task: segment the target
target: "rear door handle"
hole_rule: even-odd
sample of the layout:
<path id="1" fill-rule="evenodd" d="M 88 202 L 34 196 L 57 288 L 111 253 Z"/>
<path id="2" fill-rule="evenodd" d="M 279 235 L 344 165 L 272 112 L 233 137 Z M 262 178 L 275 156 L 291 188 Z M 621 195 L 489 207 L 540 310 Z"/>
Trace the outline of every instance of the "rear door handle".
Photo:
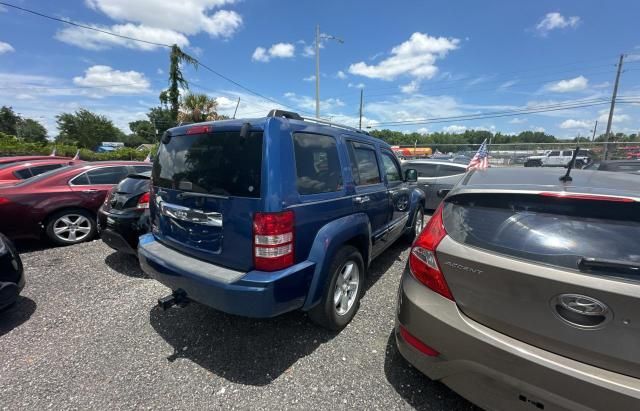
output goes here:
<path id="1" fill-rule="evenodd" d="M 83 193 L 96 193 L 100 191 L 101 190 L 93 189 L 85 189 L 87 190 L 82 190 Z"/>
<path id="2" fill-rule="evenodd" d="M 355 203 L 358 204 L 362 204 L 367 202 L 370 201 L 370 197 L 368 196 L 358 196 L 353 199 L 354 204 Z"/>

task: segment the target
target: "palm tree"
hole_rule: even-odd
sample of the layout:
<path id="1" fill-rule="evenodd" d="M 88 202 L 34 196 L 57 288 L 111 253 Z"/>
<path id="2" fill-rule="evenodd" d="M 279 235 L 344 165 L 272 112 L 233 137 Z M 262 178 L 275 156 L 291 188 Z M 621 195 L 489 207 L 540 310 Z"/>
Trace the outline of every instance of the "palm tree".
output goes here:
<path id="1" fill-rule="evenodd" d="M 227 117 L 217 114 L 217 101 L 205 94 L 189 93 L 182 98 L 178 117 L 178 121 L 183 122 L 198 122 L 223 119 Z"/>

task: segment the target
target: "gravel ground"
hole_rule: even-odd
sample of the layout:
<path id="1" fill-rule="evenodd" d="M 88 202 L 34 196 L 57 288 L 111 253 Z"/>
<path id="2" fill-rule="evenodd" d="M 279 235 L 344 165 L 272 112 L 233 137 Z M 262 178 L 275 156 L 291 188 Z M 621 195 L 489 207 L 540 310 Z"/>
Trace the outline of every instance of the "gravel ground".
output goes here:
<path id="1" fill-rule="evenodd" d="M 311 324 L 303 313 L 295 312 L 271 320 L 254 320 L 227 315 L 197 304 L 164 312 L 155 307 L 156 299 L 167 294 L 168 289 L 143 275 L 133 257 L 115 252 L 99 241 L 69 247 L 30 250 L 21 254 L 26 269 L 27 285 L 18 303 L 0 315 L 0 408 L 8 410 L 29 409 L 125 408 L 172 409 L 417 409 L 437 410 L 472 409 L 470 404 L 441 384 L 432 382 L 407 364 L 397 352 L 392 337 L 395 299 L 399 278 L 407 259 L 407 249 L 394 245 L 373 263 L 368 281 L 368 290 L 353 322 L 339 334 L 328 332 Z"/>

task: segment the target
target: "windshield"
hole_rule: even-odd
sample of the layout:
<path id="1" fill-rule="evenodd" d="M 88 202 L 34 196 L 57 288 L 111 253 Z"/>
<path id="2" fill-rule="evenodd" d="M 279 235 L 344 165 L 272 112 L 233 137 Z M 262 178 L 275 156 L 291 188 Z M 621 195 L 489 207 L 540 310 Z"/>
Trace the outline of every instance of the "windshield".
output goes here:
<path id="1" fill-rule="evenodd" d="M 229 131 L 190 135 L 174 136 L 168 144 L 161 144 L 157 160 L 153 166 L 153 184 L 160 187 L 200 193 L 228 196 L 251 197 L 260 198 L 263 132 L 251 132 L 246 139 L 241 139 L 239 131 Z"/>

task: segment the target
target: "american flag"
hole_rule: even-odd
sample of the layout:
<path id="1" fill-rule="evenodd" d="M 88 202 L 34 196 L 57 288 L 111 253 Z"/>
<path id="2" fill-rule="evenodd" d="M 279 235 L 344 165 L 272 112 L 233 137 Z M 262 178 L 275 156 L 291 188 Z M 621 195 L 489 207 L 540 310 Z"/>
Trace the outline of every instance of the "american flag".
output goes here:
<path id="1" fill-rule="evenodd" d="M 467 166 L 467 170 L 480 169 L 484 169 L 488 168 L 488 157 L 487 144 L 487 140 L 485 139 L 476 153 Z"/>

